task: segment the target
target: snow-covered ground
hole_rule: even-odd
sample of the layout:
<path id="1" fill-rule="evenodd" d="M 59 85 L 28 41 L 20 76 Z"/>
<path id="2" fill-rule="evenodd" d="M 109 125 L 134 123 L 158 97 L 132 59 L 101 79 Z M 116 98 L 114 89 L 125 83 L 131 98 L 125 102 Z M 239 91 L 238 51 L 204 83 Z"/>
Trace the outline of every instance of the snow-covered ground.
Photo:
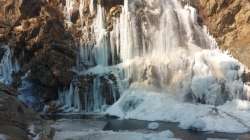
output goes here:
<path id="1" fill-rule="evenodd" d="M 60 120 L 53 125 L 53 126 L 56 130 L 56 134 L 55 135 L 54 140 L 66 140 L 70 139 L 75 140 L 123 140 L 179 140 L 175 138 L 174 139 L 174 134 L 170 131 L 168 130 L 160 132 L 154 132 L 150 133 L 122 131 L 120 132 L 108 131 L 104 131 L 102 130 L 104 126 L 106 123 L 102 121 L 81 120 Z"/>
<path id="2" fill-rule="evenodd" d="M 205 105 L 201 104 L 189 103 L 181 101 L 174 95 L 169 94 L 165 93 L 159 93 L 154 91 L 150 91 L 145 89 L 131 89 L 125 92 L 118 102 L 117 102 L 110 108 L 107 111 L 108 114 L 115 115 L 125 119 L 133 119 L 155 121 L 160 120 L 180 123 L 179 127 L 186 129 L 190 128 L 199 130 L 204 131 L 212 131 L 234 133 L 241 133 L 250 131 L 250 102 L 246 101 L 238 100 L 229 101 L 223 105 L 215 107 L 211 105 Z"/>

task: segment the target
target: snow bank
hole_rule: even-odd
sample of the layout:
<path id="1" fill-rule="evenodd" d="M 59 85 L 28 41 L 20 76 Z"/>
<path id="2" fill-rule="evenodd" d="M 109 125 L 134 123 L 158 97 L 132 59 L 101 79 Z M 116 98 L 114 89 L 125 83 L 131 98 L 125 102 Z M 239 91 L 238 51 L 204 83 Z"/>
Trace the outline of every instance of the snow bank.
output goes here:
<path id="1" fill-rule="evenodd" d="M 175 122 L 180 122 L 179 126 L 184 129 L 195 128 L 202 131 L 215 131 L 220 132 L 239 133 L 248 132 L 250 127 L 250 102 L 246 101 L 237 100 L 229 101 L 225 104 L 216 108 L 210 105 L 186 103 L 179 100 L 174 96 L 168 93 L 162 93 L 158 92 L 132 88 L 124 93 L 120 100 L 107 110 L 107 113 L 111 115 L 115 115 L 125 119 L 133 119 L 155 121 L 159 120 Z"/>

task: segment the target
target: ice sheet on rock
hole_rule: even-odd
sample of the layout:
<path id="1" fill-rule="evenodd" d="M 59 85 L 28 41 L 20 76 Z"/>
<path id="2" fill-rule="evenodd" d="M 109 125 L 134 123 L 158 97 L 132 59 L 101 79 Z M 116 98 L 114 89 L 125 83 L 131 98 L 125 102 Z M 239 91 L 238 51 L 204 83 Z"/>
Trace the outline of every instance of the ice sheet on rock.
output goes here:
<path id="1" fill-rule="evenodd" d="M 214 105 L 223 104 L 227 100 L 235 99 L 238 98 L 242 99 L 245 95 L 244 88 L 244 84 L 241 79 L 242 73 L 243 75 L 244 68 L 239 62 L 227 54 L 222 52 L 218 50 L 205 50 L 200 53 L 195 54 L 194 62 L 193 67 L 193 75 L 191 87 L 193 95 L 197 98 L 204 100 L 205 103 Z"/>
<path id="2" fill-rule="evenodd" d="M 175 122 L 179 122 L 181 128 L 188 129 L 194 127 L 199 127 L 200 130 L 205 131 L 230 132 L 232 133 L 236 132 L 240 133 L 249 131 L 250 122 L 249 105 L 250 103 L 247 101 L 229 101 L 224 105 L 216 107 L 209 105 L 196 104 L 181 102 L 174 96 L 164 92 L 160 93 L 153 91 L 134 89 L 130 89 L 123 94 L 119 101 L 115 103 L 112 107 L 108 109 L 107 113 L 118 116 L 128 119 L 129 118 L 134 119 L 154 121 L 159 120 Z M 236 104 L 238 104 L 238 108 L 230 108 Z"/>

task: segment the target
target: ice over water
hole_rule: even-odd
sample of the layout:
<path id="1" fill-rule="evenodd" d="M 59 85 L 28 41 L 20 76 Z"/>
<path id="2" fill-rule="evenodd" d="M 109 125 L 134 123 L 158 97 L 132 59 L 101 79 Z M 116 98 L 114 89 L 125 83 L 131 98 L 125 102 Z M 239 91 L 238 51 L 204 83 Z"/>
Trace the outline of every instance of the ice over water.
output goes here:
<path id="1" fill-rule="evenodd" d="M 242 77 L 245 70 L 244 66 L 231 56 L 229 53 L 219 50 L 215 40 L 209 34 L 206 28 L 198 23 L 196 9 L 177 0 L 124 0 L 120 17 L 113 19 L 113 29 L 110 33 L 106 30 L 105 23 L 105 11 L 103 7 L 92 1 L 91 0 L 92 13 L 93 7 L 97 7 L 95 19 L 93 25 L 93 29 L 95 37 L 95 43 L 91 44 L 85 44 L 80 48 L 79 61 L 81 64 L 81 74 L 87 74 L 104 75 L 107 73 L 115 74 L 117 86 L 122 97 L 108 109 L 107 113 L 125 118 L 132 118 L 148 120 L 165 120 L 169 121 L 180 122 L 180 126 L 184 128 L 199 127 L 199 130 L 211 130 L 227 132 L 244 132 L 249 131 L 250 122 L 249 87 L 243 82 Z M 89 100 L 96 101 L 91 105 L 100 107 L 106 104 L 97 99 L 101 96 L 101 90 L 93 90 L 95 96 Z M 77 99 L 66 94 L 60 98 L 63 101 Z M 102 83 L 98 83 L 92 87 L 98 88 Z M 79 104 L 85 104 L 78 100 Z"/>

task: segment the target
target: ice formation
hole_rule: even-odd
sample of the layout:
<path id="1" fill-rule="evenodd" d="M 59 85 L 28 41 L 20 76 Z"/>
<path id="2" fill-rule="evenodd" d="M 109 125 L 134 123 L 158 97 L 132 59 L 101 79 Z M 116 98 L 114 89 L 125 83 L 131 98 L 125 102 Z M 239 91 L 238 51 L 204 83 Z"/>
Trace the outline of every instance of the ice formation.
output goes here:
<path id="1" fill-rule="evenodd" d="M 66 0 L 66 4 L 64 10 L 64 14 L 66 18 L 67 22 L 71 22 L 71 16 L 73 12 L 74 8 L 75 0 Z"/>
<path id="2" fill-rule="evenodd" d="M 1 61 L 0 64 L 0 82 L 5 83 L 3 84 L 10 85 L 12 82 L 12 76 L 13 72 L 17 72 L 19 68 L 18 64 L 15 62 L 14 64 L 12 58 L 12 53 L 10 49 L 7 45 L 3 45 L 1 46 L 0 47 L 0 48 L 3 53 L 3 55 L 0 61 Z"/>
<path id="3" fill-rule="evenodd" d="M 85 74 L 89 76 L 90 80 L 88 80 L 89 85 L 88 89 L 85 90 L 80 87 L 79 86 L 79 82 L 77 78 L 72 81 L 69 89 L 61 89 L 58 94 L 59 96 L 59 103 L 63 105 L 64 105 L 62 109 L 66 112 L 83 112 L 81 111 L 88 112 L 103 112 L 107 107 L 107 106 L 111 104 L 110 102 L 115 102 L 118 100 L 120 96 L 116 82 L 112 81 L 110 75 L 99 75 L 93 74 L 95 75 Z M 83 90 L 85 91 L 81 91 L 81 89 Z"/>
<path id="4" fill-rule="evenodd" d="M 79 66 L 79 75 L 91 75 L 94 77 L 92 89 L 89 94 L 94 98 L 83 98 L 86 100 L 80 100 L 80 104 L 85 106 L 85 111 L 99 111 L 106 105 L 103 98 L 103 90 L 100 90 L 104 83 L 103 81 L 98 81 L 98 78 L 110 74 L 115 77 L 108 80 L 116 84 L 110 85 L 118 88 L 121 97 L 106 113 L 126 118 L 132 118 L 150 120 L 165 120 L 169 121 L 180 122 L 180 126 L 184 128 L 196 127 L 202 130 L 210 130 L 232 132 L 244 132 L 249 131 L 249 125 L 246 116 L 250 117 L 249 110 L 249 87 L 241 80 L 245 69 L 243 65 L 233 58 L 229 54 L 218 49 L 216 42 L 208 33 L 206 27 L 201 26 L 197 21 L 197 16 L 196 9 L 188 5 L 183 5 L 179 0 L 133 0 L 135 1 L 124 0 L 120 17 L 113 17 L 113 30 L 108 34 L 105 24 L 105 10 L 101 5 L 97 4 L 96 15 L 93 24 L 93 29 L 95 37 L 95 42 L 83 45 L 80 49 L 78 58 Z M 246 107 L 241 110 L 237 108 L 231 109 L 228 106 L 238 105 Z M 228 123 L 228 128 L 223 127 L 225 123 Z M 74 103 L 70 103 L 72 108 L 78 108 L 73 106 Z M 218 112 L 213 114 L 213 111 L 218 109 Z M 67 99 L 66 94 L 61 97 Z M 210 125 L 216 122 L 216 126 Z M 111 91 L 110 95 L 115 96 Z"/>

